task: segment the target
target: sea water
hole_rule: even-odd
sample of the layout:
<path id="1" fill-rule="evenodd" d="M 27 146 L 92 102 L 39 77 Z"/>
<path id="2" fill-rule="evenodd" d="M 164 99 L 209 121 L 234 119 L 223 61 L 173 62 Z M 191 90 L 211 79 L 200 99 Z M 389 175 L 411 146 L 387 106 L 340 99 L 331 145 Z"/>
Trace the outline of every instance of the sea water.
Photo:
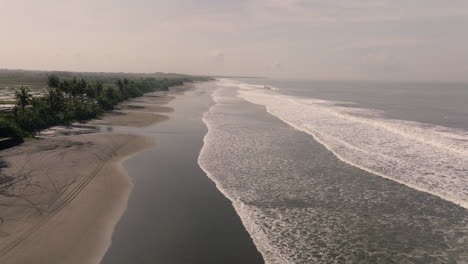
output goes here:
<path id="1" fill-rule="evenodd" d="M 199 159 L 200 165 L 223 193 L 230 199 L 267 263 L 463 263 L 467 261 L 468 233 L 468 118 L 468 86 L 463 84 L 423 83 L 347 82 L 290 81 L 262 79 L 220 79 L 212 95 L 215 104 L 203 117 L 208 129 Z"/>

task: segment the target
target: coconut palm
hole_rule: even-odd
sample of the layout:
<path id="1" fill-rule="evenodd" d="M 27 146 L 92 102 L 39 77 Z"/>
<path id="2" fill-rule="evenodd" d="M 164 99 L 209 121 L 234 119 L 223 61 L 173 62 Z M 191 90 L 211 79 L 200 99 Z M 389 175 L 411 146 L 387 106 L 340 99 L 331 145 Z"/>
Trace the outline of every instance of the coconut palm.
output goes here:
<path id="1" fill-rule="evenodd" d="M 32 99 L 32 95 L 28 92 L 30 92 L 30 90 L 22 85 L 20 89 L 20 90 L 15 92 L 16 103 L 17 107 L 22 111 L 20 112 L 24 112 L 25 107 L 30 104 L 30 103 Z"/>

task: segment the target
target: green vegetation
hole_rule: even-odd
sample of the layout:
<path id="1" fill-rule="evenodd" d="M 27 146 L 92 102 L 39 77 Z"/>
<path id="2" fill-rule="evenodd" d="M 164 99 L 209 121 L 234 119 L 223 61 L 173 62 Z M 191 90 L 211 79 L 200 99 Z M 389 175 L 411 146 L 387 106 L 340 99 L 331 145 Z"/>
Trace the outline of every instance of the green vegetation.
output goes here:
<path id="1" fill-rule="evenodd" d="M 95 118 L 107 110 L 111 110 L 119 103 L 128 99 L 138 97 L 148 92 L 160 91 L 167 91 L 170 87 L 193 81 L 194 78 L 183 76 L 176 78 L 161 78 L 145 77 L 116 79 L 114 83 L 109 83 L 109 78 L 114 80 L 114 76 L 100 75 L 96 78 L 86 77 L 61 78 L 56 75 L 48 75 L 47 80 L 47 87 L 45 93 L 39 96 L 32 96 L 29 88 L 23 86 L 15 92 L 15 106 L 11 112 L 0 114 L 0 137 L 8 137 L 22 143 L 24 137 L 32 136 L 36 131 L 56 125 L 66 125 L 76 121 L 81 121 Z M 101 82 L 105 79 L 106 83 Z"/>
<path id="2" fill-rule="evenodd" d="M 134 80 L 147 78 L 164 79 L 164 78 L 171 79 L 203 80 L 208 79 L 205 77 L 201 77 L 172 73 L 120 73 L 86 72 L 47 71 L 12 70 L 0 69 L 0 88 L 7 86 L 17 86 L 20 84 L 24 84 L 24 86 L 35 87 L 46 86 L 49 75 L 54 75 L 62 79 L 71 80 L 74 78 L 81 79 L 85 79 L 89 81 L 98 81 L 105 85 L 113 85 L 120 79 L 125 79 Z"/>
<path id="3" fill-rule="evenodd" d="M 11 138 L 15 141 L 19 142 L 23 142 L 23 138 L 25 135 L 23 131 L 21 129 L 14 121 L 3 118 L 0 118 L 0 137 L 7 138 Z"/>
<path id="4" fill-rule="evenodd" d="M 193 76 L 181 74 L 169 73 L 115 73 L 91 72 L 77 72 L 55 71 L 41 71 L 19 70 L 14 70 L 0 69 L 0 94 L 1 100 L 8 101 L 14 101 L 13 94 L 17 90 L 23 85 L 28 88 L 33 96 L 43 96 L 46 92 L 48 77 L 53 74 L 63 80 L 84 79 L 89 82 L 99 82 L 103 84 L 104 88 L 109 87 L 116 87 L 116 81 L 124 79 L 132 80 L 136 81 L 148 78 L 153 78 L 157 80 L 168 79 L 170 80 L 175 79 L 190 81 L 201 81 L 209 79 L 201 76 Z"/>

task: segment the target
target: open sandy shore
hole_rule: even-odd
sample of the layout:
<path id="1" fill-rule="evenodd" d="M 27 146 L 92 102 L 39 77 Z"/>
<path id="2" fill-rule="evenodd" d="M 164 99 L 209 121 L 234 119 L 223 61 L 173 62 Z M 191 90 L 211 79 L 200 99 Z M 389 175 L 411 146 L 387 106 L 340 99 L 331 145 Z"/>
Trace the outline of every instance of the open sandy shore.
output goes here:
<path id="1" fill-rule="evenodd" d="M 0 157 L 0 264 L 25 264 L 29 263 L 60 264 L 65 263 L 69 264 L 98 263 L 109 246 L 114 228 L 126 208 L 132 185 L 131 179 L 121 165 L 123 161 L 136 154 L 152 147 L 154 139 L 139 135 L 99 133 L 65 136 L 62 130 L 76 130 L 81 128 L 59 128 L 51 128 L 43 134 L 55 136 L 27 142 L 19 146 L 1 151 Z M 88 122 L 85 126 L 126 126 L 141 127 L 167 120 L 167 116 L 163 114 L 174 110 L 164 106 L 174 97 L 161 94 L 149 94 L 123 103 L 118 109 L 107 114 L 99 119 Z M 190 85 L 176 88 L 176 92 L 189 89 Z"/>
<path id="2" fill-rule="evenodd" d="M 1 169 L 3 177 L 10 177 L 9 187 L 2 189 L 0 200 L 0 263 L 8 264 L 19 263 L 97 263 L 109 245 L 113 228 L 126 207 L 126 204 L 132 185 L 121 165 L 121 161 L 153 145 L 151 139 L 142 136 L 105 134 L 90 134 L 54 138 L 28 142 L 18 147 L 2 151 L 0 158 L 6 167 Z"/>

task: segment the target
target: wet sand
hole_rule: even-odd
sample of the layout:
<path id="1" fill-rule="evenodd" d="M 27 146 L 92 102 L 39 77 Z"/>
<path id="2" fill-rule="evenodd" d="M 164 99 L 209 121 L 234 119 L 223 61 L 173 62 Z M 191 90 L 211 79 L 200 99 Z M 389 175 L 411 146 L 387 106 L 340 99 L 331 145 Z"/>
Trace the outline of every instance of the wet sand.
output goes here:
<path id="1" fill-rule="evenodd" d="M 1 151 L 0 159 L 0 263 L 5 264 L 42 263 L 46 264 L 63 263 L 98 263 L 109 246 L 114 228 L 126 208 L 128 199 L 133 185 L 130 178 L 122 166 L 122 161 L 138 153 L 150 149 L 155 139 L 146 136 L 124 133 L 118 134 L 98 133 L 103 130 L 109 132 L 116 126 L 135 127 L 140 128 L 167 120 L 168 116 L 151 112 L 151 107 L 168 102 L 171 98 L 163 95 L 150 94 L 137 99 L 145 101 L 147 96 L 152 103 L 141 107 L 139 112 L 118 110 L 107 113 L 99 119 L 67 127 L 59 126 L 42 131 L 39 135 L 39 140 L 30 141 L 15 147 Z M 119 107 L 123 107 L 130 102 L 126 102 Z"/>
<path id="2" fill-rule="evenodd" d="M 212 103 L 208 90 L 211 83 L 204 83 L 204 88 L 188 91 L 166 105 L 175 109 L 168 121 L 136 131 L 141 134 L 154 137 L 157 143 L 153 150 L 139 155 L 123 164 L 133 179 L 135 186 L 130 198 L 128 208 L 114 232 L 112 244 L 101 264 L 156 263 L 176 264 L 181 263 L 254 263 L 263 263 L 262 257 L 255 247 L 230 201 L 221 194 L 213 183 L 200 168 L 198 164 L 198 156 L 203 144 L 203 138 L 207 130 L 201 119 L 202 115 Z M 119 134 L 120 128 L 113 131 Z"/>
<path id="3" fill-rule="evenodd" d="M 154 93 L 127 101 L 114 111 L 94 121 L 69 127 L 54 127 L 42 133 L 43 139 L 32 141 L 4 151 L 0 154 L 1 180 L 5 184 L 5 175 L 12 176 L 14 185 L 2 189 L 0 197 L 0 263 L 5 264 L 99 263 L 112 242 L 111 246 L 101 263 L 264 263 L 231 204 L 219 191 L 199 167 L 197 161 L 206 129 L 201 120 L 202 113 L 207 110 L 211 102 L 207 93 L 189 85 L 174 88 L 173 95 Z M 124 212 L 124 216 L 113 234 L 114 229 Z M 122 161 L 131 158 L 122 168 Z M 127 203 L 131 192 L 131 198 L 127 210 Z M 95 133 L 104 130 L 111 133 Z M 147 154 L 136 154 L 150 150 Z M 155 140 L 157 147 L 152 147 Z"/>

